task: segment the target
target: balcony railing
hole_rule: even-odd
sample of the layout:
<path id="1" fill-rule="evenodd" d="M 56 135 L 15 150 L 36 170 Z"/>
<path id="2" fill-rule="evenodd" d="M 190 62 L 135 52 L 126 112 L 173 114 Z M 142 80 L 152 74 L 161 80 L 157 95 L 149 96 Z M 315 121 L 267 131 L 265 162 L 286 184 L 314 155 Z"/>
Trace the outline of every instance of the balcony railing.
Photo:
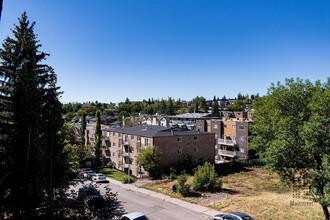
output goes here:
<path id="1" fill-rule="evenodd" d="M 219 150 L 219 154 L 227 156 L 232 156 L 233 157 L 237 155 L 236 152 L 237 151 L 229 151 L 223 150 Z"/>
<path id="2" fill-rule="evenodd" d="M 219 137 L 218 142 L 218 144 L 227 145 L 231 145 L 232 146 L 236 145 L 236 141 L 235 140 L 225 139 L 220 139 Z"/>

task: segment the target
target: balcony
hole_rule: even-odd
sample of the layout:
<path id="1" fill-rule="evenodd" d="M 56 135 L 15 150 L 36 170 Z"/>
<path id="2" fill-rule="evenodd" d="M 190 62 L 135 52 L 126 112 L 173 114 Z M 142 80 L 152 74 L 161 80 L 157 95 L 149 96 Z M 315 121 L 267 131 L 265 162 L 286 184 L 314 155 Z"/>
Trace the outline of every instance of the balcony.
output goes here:
<path id="1" fill-rule="evenodd" d="M 218 144 L 225 145 L 233 146 L 236 145 L 236 141 L 235 140 L 227 139 L 220 139 L 219 137 L 218 142 Z"/>
<path id="2" fill-rule="evenodd" d="M 229 151 L 223 150 L 219 150 L 219 154 L 222 155 L 226 156 L 233 157 L 237 156 L 236 151 Z"/>

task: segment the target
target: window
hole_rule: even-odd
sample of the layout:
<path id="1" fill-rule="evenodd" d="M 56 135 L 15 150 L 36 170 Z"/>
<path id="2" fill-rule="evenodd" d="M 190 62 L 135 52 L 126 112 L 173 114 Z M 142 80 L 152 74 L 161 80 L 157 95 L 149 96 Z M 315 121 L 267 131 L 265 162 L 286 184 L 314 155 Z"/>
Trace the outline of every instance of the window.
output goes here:
<path id="1" fill-rule="evenodd" d="M 202 127 L 202 124 L 200 123 L 198 123 L 198 127 Z"/>
<path id="2" fill-rule="evenodd" d="M 134 140 L 134 135 L 131 135 L 131 140 Z"/>
<path id="3" fill-rule="evenodd" d="M 232 128 L 235 129 L 236 129 L 236 125 L 232 125 Z"/>
<path id="4" fill-rule="evenodd" d="M 227 128 L 227 125 L 225 124 L 222 126 L 225 128 Z"/>
<path id="5" fill-rule="evenodd" d="M 245 126 L 241 125 L 239 126 L 239 130 L 245 130 Z"/>
<path id="6" fill-rule="evenodd" d="M 178 149 L 177 154 L 180 155 L 182 154 L 182 149 Z"/>
<path id="7" fill-rule="evenodd" d="M 194 136 L 194 141 L 197 141 L 198 140 L 198 136 Z"/>
<path id="8" fill-rule="evenodd" d="M 114 131 L 113 133 L 113 137 L 116 137 L 116 133 Z"/>
<path id="9" fill-rule="evenodd" d="M 241 113 L 237 113 L 237 115 L 241 115 Z"/>
<path id="10" fill-rule="evenodd" d="M 116 147 L 116 143 L 114 141 L 113 146 L 114 147 Z"/>
<path id="11" fill-rule="evenodd" d="M 197 153 L 198 152 L 198 148 L 196 146 L 194 149 L 194 153 Z"/>
<path id="12" fill-rule="evenodd" d="M 240 136 L 240 141 L 245 141 L 245 140 L 244 136 Z"/>
<path id="13" fill-rule="evenodd" d="M 182 137 L 178 137 L 177 140 L 179 142 L 183 141 L 182 140 Z"/>
<path id="14" fill-rule="evenodd" d="M 187 142 L 186 145 L 188 147 L 192 144 L 189 142 Z"/>
<path id="15" fill-rule="evenodd" d="M 145 138 L 145 142 L 144 146 L 149 146 L 149 139 L 147 138 Z"/>
<path id="16" fill-rule="evenodd" d="M 115 151 L 114 153 L 113 151 L 113 157 L 117 156 L 116 155 Z"/>
<path id="17" fill-rule="evenodd" d="M 215 129 L 219 128 L 218 127 L 218 124 L 214 124 L 213 127 Z"/>
<path id="18" fill-rule="evenodd" d="M 240 150 L 241 153 L 244 153 L 244 147 L 241 147 Z"/>

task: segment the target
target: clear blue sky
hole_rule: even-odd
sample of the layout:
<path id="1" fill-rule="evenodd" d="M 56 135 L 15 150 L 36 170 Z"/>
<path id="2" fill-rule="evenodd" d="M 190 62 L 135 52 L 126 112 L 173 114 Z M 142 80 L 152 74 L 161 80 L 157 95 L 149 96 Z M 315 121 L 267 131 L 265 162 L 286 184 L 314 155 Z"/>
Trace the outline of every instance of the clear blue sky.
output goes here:
<path id="1" fill-rule="evenodd" d="M 288 77 L 325 81 L 330 75 L 330 1 L 304 0 L 290 1 L 244 0 L 240 1 L 228 0 L 56 0 L 5 0 L 0 27 L 0 37 L 1 41 L 6 37 L 22 12 L 26 11 L 30 19 L 37 22 L 35 30 L 43 46 L 42 50 L 52 54 L 46 62 L 52 65 L 58 75 L 58 84 L 64 92 L 61 102 L 81 101 L 93 101 L 112 102 L 124 101 L 127 96 L 132 100 L 140 100 L 150 98 L 165 98 L 169 96 L 174 98 L 190 99 L 198 95 L 211 99 L 215 95 L 220 96 L 235 97 L 238 92 L 265 95 L 271 82 L 282 81 Z"/>

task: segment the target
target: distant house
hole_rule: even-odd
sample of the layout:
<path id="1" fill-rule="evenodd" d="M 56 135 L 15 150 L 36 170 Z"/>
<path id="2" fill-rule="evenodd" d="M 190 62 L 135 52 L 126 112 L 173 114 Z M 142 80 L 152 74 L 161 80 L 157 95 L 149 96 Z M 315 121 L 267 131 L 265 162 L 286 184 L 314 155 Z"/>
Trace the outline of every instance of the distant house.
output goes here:
<path id="1" fill-rule="evenodd" d="M 168 116 L 164 117 L 168 120 L 168 124 L 170 127 L 177 126 L 182 127 L 186 127 L 190 130 L 195 130 L 196 126 L 196 120 L 201 119 L 220 118 L 220 117 L 221 116 L 210 113 L 187 113 L 183 114 L 171 116 Z"/>

